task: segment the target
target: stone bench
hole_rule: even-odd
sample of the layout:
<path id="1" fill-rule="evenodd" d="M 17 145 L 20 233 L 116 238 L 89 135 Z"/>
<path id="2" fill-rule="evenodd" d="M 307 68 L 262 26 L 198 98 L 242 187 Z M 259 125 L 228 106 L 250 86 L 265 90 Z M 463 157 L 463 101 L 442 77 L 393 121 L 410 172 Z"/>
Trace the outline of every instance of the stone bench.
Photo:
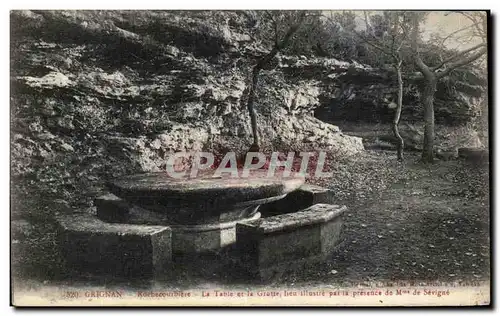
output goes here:
<path id="1" fill-rule="evenodd" d="M 268 217 L 283 214 L 295 212 L 302 210 L 316 204 L 324 203 L 325 204 L 334 204 L 334 193 L 332 190 L 318 186 L 309 184 L 304 184 L 298 189 L 287 194 L 285 198 L 268 204 L 262 205 L 259 210 L 263 217 Z"/>
<path id="2" fill-rule="evenodd" d="M 170 227 L 125 224 L 104 222 L 90 214 L 67 214 L 56 217 L 59 228 L 58 235 L 62 252 L 69 269 L 81 272 L 87 272 L 98 275 L 102 274 L 123 277 L 156 278 L 162 276 L 167 271 L 172 262 L 171 231 Z"/>
<path id="3" fill-rule="evenodd" d="M 325 260 L 334 250 L 338 243 L 342 224 L 341 214 L 348 208 L 344 206 L 325 204 L 316 204 L 302 211 L 260 219 L 250 224 L 237 224 L 236 229 L 236 245 L 239 264 L 250 276 L 262 279 L 267 279 L 278 273 L 288 270 L 302 269 L 309 264 Z"/>

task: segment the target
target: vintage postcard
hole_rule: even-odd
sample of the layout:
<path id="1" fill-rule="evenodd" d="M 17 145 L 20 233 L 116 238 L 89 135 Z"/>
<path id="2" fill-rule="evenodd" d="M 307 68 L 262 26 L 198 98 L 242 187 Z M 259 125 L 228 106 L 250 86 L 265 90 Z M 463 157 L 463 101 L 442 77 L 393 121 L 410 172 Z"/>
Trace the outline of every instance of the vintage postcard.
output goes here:
<path id="1" fill-rule="evenodd" d="M 108 10 L 14 10 L 10 12 L 11 304 L 17 307 L 38 306 L 490 306 L 491 248 L 490 238 L 489 63 L 489 11 L 242 10 L 238 11 Z"/>

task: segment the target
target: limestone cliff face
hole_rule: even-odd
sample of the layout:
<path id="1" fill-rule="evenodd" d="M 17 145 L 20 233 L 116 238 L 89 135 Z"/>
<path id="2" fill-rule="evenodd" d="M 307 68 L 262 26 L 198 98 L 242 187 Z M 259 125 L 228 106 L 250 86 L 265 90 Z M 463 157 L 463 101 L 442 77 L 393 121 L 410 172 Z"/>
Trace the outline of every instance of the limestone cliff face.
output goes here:
<path id="1" fill-rule="evenodd" d="M 249 119 L 244 103 L 249 70 L 256 57 L 266 50 L 251 42 L 250 36 L 232 25 L 242 26 L 240 14 L 208 12 L 179 14 L 162 12 L 67 11 L 17 11 L 12 13 L 12 92 L 14 161 L 39 161 L 43 164 L 70 153 L 76 156 L 103 155 L 109 161 L 111 170 L 127 166 L 128 172 L 162 170 L 169 152 L 183 150 L 200 150 L 222 139 L 232 138 L 246 144 L 251 138 Z M 286 150 L 304 143 L 334 151 L 340 155 L 351 155 L 364 149 L 360 139 L 343 135 L 337 127 L 324 123 L 313 117 L 314 108 L 318 108 L 323 87 L 319 80 L 287 75 L 284 70 L 303 65 L 283 56 L 275 68 L 264 71 L 258 88 L 257 109 L 259 117 L 259 130 L 265 146 Z M 351 64 L 333 61 L 332 71 L 346 71 Z M 33 171 L 24 164 L 15 167 L 15 176 Z"/>
<path id="2" fill-rule="evenodd" d="M 247 82 L 252 65 L 267 50 L 252 38 L 252 30 L 242 12 L 86 11 L 12 11 L 11 16 L 11 58 L 12 176 L 23 180 L 18 182 L 24 192 L 28 192 L 36 182 L 47 184 L 40 189 L 45 197 L 70 198 L 86 193 L 90 199 L 106 177 L 135 172 L 163 170 L 170 152 L 209 149 L 223 146 L 225 150 L 241 151 L 248 147 L 251 136 L 248 114 L 245 105 Z M 336 102 L 359 99 L 362 91 L 364 101 L 370 91 L 380 91 L 371 100 L 384 106 L 390 103 L 390 73 L 351 61 L 278 55 L 273 64 L 262 72 L 257 92 L 256 107 L 259 123 L 259 132 L 265 148 L 284 151 L 323 148 L 338 157 L 353 155 L 363 150 L 362 139 L 345 135 L 336 126 L 319 121 L 313 114 L 323 113 L 329 119 L 325 106 Z"/>

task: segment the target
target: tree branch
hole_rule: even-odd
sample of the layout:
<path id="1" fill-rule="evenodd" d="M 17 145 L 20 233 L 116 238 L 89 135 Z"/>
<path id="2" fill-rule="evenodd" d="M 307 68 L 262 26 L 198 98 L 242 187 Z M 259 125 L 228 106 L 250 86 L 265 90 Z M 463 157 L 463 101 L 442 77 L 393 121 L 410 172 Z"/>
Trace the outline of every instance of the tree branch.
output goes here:
<path id="1" fill-rule="evenodd" d="M 306 16 L 306 12 L 302 11 L 296 23 L 290 27 L 285 35 L 282 40 L 277 42 L 269 53 L 262 58 L 257 64 L 254 68 L 254 73 L 258 73 L 268 62 L 270 62 L 279 51 L 286 46 L 290 39 L 293 35 L 298 29 L 303 22 Z"/>
<path id="2" fill-rule="evenodd" d="M 487 48 L 484 48 L 469 57 L 451 64 L 450 65 L 445 71 L 441 72 L 440 72 L 436 74 L 437 78 L 441 78 L 447 75 L 454 70 L 460 67 L 468 64 L 473 62 L 482 56 L 487 52 Z"/>
<path id="3" fill-rule="evenodd" d="M 368 15 L 366 11 L 363 11 L 364 15 L 364 20 L 366 25 L 366 29 L 367 33 L 372 34 L 372 29 L 370 24 L 369 21 Z"/>
<path id="4" fill-rule="evenodd" d="M 278 46 L 278 50 L 279 50 L 286 46 L 291 37 L 298 29 L 303 22 L 306 17 L 306 12 L 304 11 L 302 11 L 297 22 L 291 27 L 285 35 L 283 39 L 279 44 Z"/>
<path id="5" fill-rule="evenodd" d="M 428 66 L 424 63 L 419 54 L 418 46 L 418 42 L 419 24 L 418 18 L 415 14 L 412 18 L 413 29 L 412 30 L 412 36 L 411 45 L 413 52 L 413 58 L 415 63 L 417 67 L 422 73 L 426 78 L 431 79 L 434 77 L 434 74 Z"/>
<path id="6" fill-rule="evenodd" d="M 268 16 L 272 23 L 274 27 L 274 38 L 275 46 L 278 45 L 279 41 L 278 23 L 275 18 L 273 14 L 271 14 L 267 9 L 265 12 Z"/>
<path id="7" fill-rule="evenodd" d="M 384 53 L 384 54 L 391 55 L 393 53 L 377 44 L 367 38 L 361 34 L 355 31 L 352 32 L 359 37 L 366 43 Z"/>
<path id="8" fill-rule="evenodd" d="M 462 15 L 468 18 L 473 24 L 472 24 L 476 29 L 478 33 L 477 36 L 481 37 L 483 43 L 486 42 L 486 24 L 487 26 L 486 19 L 486 15 L 482 16 L 478 16 L 476 11 L 476 15 L 474 15 L 474 13 L 469 14 L 466 12 L 461 11 L 463 12 L 458 12 Z M 479 22 L 478 19 L 482 19 Z M 482 28 L 479 26 L 482 25 Z"/>
<path id="9" fill-rule="evenodd" d="M 400 58 L 399 53 L 406 37 L 406 33 L 404 28 L 400 25 L 399 20 L 393 27 L 392 41 L 391 48 L 389 49 L 377 43 L 375 43 L 377 39 L 372 40 L 358 32 L 354 31 L 348 32 L 354 34 L 367 44 L 373 47 L 383 53 L 391 57 L 398 62 Z M 397 35 L 397 30 L 400 26 L 403 32 L 403 36 L 397 48 L 398 49 L 394 49 L 395 40 Z M 328 21 L 333 24 L 336 23 L 332 19 L 332 17 L 327 17 Z M 365 13 L 365 19 L 367 19 L 366 11 Z"/>
<path id="10" fill-rule="evenodd" d="M 443 45 L 446 41 L 447 40 L 453 36 L 458 33 L 466 30 L 472 27 L 474 27 L 474 25 L 470 25 L 455 31 L 446 36 L 443 40 L 442 38 L 441 45 Z"/>
<path id="11" fill-rule="evenodd" d="M 433 71 L 435 71 L 444 66 L 445 64 L 450 62 L 460 57 L 464 56 L 464 55 L 477 49 L 482 47 L 486 47 L 486 44 L 482 43 L 458 53 L 446 59 L 440 63 L 441 64 L 437 66 L 432 68 Z"/>
<path id="12" fill-rule="evenodd" d="M 391 16 L 392 30 L 391 38 L 392 38 L 390 51 L 393 52 L 394 52 L 394 47 L 397 35 L 399 28 L 399 19 L 396 15 L 392 15 L 394 16 Z"/>

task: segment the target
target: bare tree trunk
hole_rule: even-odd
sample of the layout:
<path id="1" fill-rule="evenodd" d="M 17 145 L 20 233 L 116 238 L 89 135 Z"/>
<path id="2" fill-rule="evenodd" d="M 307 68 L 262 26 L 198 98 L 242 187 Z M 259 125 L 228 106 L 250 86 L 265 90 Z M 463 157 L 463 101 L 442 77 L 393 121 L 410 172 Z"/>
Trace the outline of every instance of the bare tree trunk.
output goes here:
<path id="1" fill-rule="evenodd" d="M 257 87 L 258 80 L 259 74 L 262 69 L 278 52 L 278 47 L 276 47 L 271 50 L 271 52 L 262 58 L 254 67 L 252 71 L 252 79 L 250 84 L 249 93 L 247 101 L 247 107 L 251 121 L 251 125 L 253 137 L 253 142 L 250 151 L 254 152 L 258 152 L 260 148 L 260 142 L 258 134 L 257 115 L 254 107 L 255 91 Z"/>
<path id="2" fill-rule="evenodd" d="M 424 138 L 422 156 L 422 162 L 432 163 L 434 159 L 434 139 L 435 135 L 434 118 L 434 95 L 436 90 L 436 86 L 437 82 L 435 76 L 432 76 L 432 78 L 426 78 L 425 86 L 423 90 L 422 98 L 422 102 L 424 109 L 424 120 L 425 124 L 424 133 Z"/>
<path id="3" fill-rule="evenodd" d="M 253 142 L 251 147 L 251 151 L 258 152 L 260 143 L 258 134 L 257 123 L 257 119 L 256 112 L 254 106 L 255 90 L 257 85 L 258 75 L 261 70 L 257 68 L 257 64 L 252 71 L 252 80 L 249 92 L 249 95 L 247 103 L 247 107 L 250 117 L 251 121 L 251 125 L 253 137 Z"/>
<path id="4" fill-rule="evenodd" d="M 266 55 L 261 58 L 254 67 L 252 71 L 252 80 L 250 85 L 248 98 L 247 101 L 247 107 L 250 117 L 251 121 L 251 125 L 253 137 L 253 143 L 250 148 L 249 152 L 256 152 L 260 151 L 260 143 L 258 133 L 258 129 L 256 112 L 254 106 L 255 92 L 257 85 L 259 74 L 262 69 L 274 58 L 279 51 L 287 45 L 291 37 L 298 29 L 304 20 L 306 16 L 306 12 L 304 10 L 299 17 L 298 22 L 289 28 L 287 32 L 283 38 L 281 42 L 279 42 L 276 33 L 276 41 L 274 46 L 270 52 Z"/>
<path id="5" fill-rule="evenodd" d="M 435 136 L 434 119 L 434 96 L 436 91 L 437 81 L 448 75 L 454 70 L 462 66 L 472 63 L 488 52 L 485 44 L 479 44 L 472 48 L 464 50 L 441 63 L 437 68 L 439 68 L 448 63 L 447 67 L 442 71 L 438 72 L 436 68 L 429 68 L 423 61 L 419 55 L 418 39 L 419 31 L 419 17 L 415 13 L 412 18 L 413 29 L 412 30 L 412 39 L 411 43 L 414 62 L 418 69 L 423 75 L 425 79 L 425 85 L 422 92 L 421 99 L 424 109 L 424 120 L 425 124 L 424 135 L 424 141 L 422 155 L 422 162 L 431 163 L 434 159 L 434 140 Z M 483 48 L 472 54 L 468 54 L 477 48 Z"/>
<path id="6" fill-rule="evenodd" d="M 393 128 L 394 136 L 398 139 L 397 150 L 397 157 L 399 161 L 403 161 L 403 157 L 404 141 L 402 137 L 399 132 L 398 126 L 400 119 L 402 110 L 403 94 L 403 83 L 401 69 L 401 61 L 397 61 L 395 65 L 396 70 L 398 79 L 398 97 L 397 106 L 395 114 L 393 121 Z"/>
<path id="7" fill-rule="evenodd" d="M 366 26 L 366 32 L 371 35 L 372 33 L 371 25 L 370 25 L 368 16 L 367 11 L 363 11 L 364 15 L 364 18 Z"/>
<path id="8" fill-rule="evenodd" d="M 424 108 L 424 122 L 425 126 L 424 131 L 424 138 L 422 156 L 422 162 L 433 162 L 434 154 L 433 147 L 434 149 L 434 95 L 436 90 L 437 80 L 436 74 L 424 63 L 419 54 L 418 44 L 419 22 L 418 16 L 414 14 L 413 19 L 412 41 L 411 44 L 413 52 L 413 57 L 415 64 L 424 77 L 424 85 L 420 100 Z"/>

